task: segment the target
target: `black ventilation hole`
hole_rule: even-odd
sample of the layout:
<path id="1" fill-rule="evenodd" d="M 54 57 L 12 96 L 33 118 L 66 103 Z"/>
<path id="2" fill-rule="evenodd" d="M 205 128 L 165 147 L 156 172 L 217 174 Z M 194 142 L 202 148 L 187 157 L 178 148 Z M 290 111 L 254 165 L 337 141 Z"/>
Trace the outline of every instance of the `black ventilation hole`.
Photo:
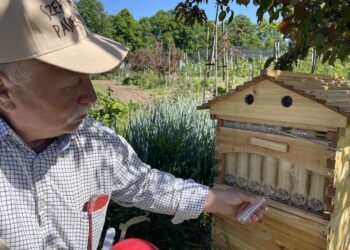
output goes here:
<path id="1" fill-rule="evenodd" d="M 246 104 L 250 105 L 254 103 L 254 96 L 250 94 L 248 95 L 246 95 L 245 100 Z"/>
<path id="2" fill-rule="evenodd" d="M 286 96 L 282 98 L 281 102 L 284 107 L 289 107 L 293 104 L 293 100 L 292 97 L 288 96 Z"/>

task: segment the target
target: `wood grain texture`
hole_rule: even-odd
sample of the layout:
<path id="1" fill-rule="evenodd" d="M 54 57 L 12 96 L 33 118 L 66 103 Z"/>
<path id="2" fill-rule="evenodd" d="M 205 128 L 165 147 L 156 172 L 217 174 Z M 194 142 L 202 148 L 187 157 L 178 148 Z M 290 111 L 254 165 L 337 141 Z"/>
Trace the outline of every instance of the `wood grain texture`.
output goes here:
<path id="1" fill-rule="evenodd" d="M 264 121 L 273 121 L 278 124 L 288 127 L 293 127 L 294 124 L 299 124 L 299 126 L 319 127 L 332 128 L 346 127 L 348 118 L 334 111 L 319 103 L 313 101 L 288 89 L 282 87 L 268 80 L 265 80 L 249 88 L 244 89 L 218 102 L 212 103 L 210 107 L 210 113 L 218 117 L 220 116 L 231 117 L 231 120 L 235 120 L 240 121 L 240 118 L 251 119 L 257 119 L 265 123 Z M 293 104 L 287 108 L 281 105 L 281 99 L 286 96 L 290 96 L 293 100 Z M 246 104 L 245 99 L 247 95 L 254 95 L 254 103 L 251 105 Z"/>
<path id="2" fill-rule="evenodd" d="M 244 152 L 253 153 L 265 156 L 269 156 L 301 165 L 307 169 L 321 175 L 327 176 L 330 170 L 328 167 L 329 165 L 328 160 L 335 160 L 335 152 L 319 145 L 304 141 L 294 138 L 285 136 L 242 130 L 222 127 L 216 136 L 216 149 L 219 153 L 240 152 Z M 249 140 L 253 137 L 255 137 L 288 145 L 288 152 L 282 152 L 251 144 Z"/>
<path id="3" fill-rule="evenodd" d="M 332 110 L 337 113 L 346 117 L 350 117 L 350 110 L 346 108 L 337 106 L 339 102 L 350 102 L 350 83 L 338 80 L 328 76 L 313 74 L 282 71 L 264 70 L 266 71 L 262 71 L 261 75 L 241 85 L 237 86 L 235 90 L 231 90 L 227 93 L 221 96 L 217 97 L 197 107 L 200 109 L 210 109 L 215 104 L 223 101 L 230 97 L 248 89 L 257 88 L 256 86 L 267 80 L 296 94 L 303 96 L 313 102 L 321 104 L 324 108 Z"/>
<path id="4" fill-rule="evenodd" d="M 335 170 L 334 186 L 335 190 L 335 194 L 333 198 L 333 213 L 331 214 L 330 229 L 330 237 L 329 250 L 350 249 L 350 127 L 348 127 L 345 132 L 343 136 L 340 137 L 338 143 L 338 147 L 342 148 L 342 151 L 337 153 L 336 157 Z"/>
<path id="5" fill-rule="evenodd" d="M 331 80 L 335 80 L 335 78 L 326 75 L 307 73 L 293 72 L 287 71 L 283 71 L 266 69 L 262 71 L 262 75 L 265 75 L 273 77 L 279 77 L 298 78 L 316 79 Z"/>
<path id="6" fill-rule="evenodd" d="M 277 151 L 286 153 L 287 151 L 288 153 L 288 144 L 276 142 L 274 141 L 263 139 L 256 137 L 251 137 L 250 140 L 250 144 Z"/>
<path id="7" fill-rule="evenodd" d="M 291 213 L 269 206 L 269 210 L 262 219 L 262 220 L 256 223 L 252 223 L 243 225 L 232 218 L 216 215 L 213 216 L 212 240 L 214 241 L 212 249 L 240 249 L 244 250 L 249 249 L 260 250 L 301 249 L 309 250 L 318 249 L 327 249 L 327 228 L 328 222 L 320 219 L 316 221 L 301 217 L 295 214 Z M 227 187 L 217 185 L 215 187 L 225 188 Z"/>

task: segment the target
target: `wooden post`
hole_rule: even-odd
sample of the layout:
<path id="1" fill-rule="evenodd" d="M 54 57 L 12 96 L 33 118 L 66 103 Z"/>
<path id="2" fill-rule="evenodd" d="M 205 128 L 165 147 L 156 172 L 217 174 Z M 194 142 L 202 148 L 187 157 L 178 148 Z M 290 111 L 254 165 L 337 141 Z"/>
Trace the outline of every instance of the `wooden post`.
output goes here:
<path id="1" fill-rule="evenodd" d="M 316 50 L 313 46 L 312 51 L 312 62 L 311 73 L 314 73 L 316 70 L 317 56 L 316 58 L 317 54 L 316 56 Z"/>
<path id="2" fill-rule="evenodd" d="M 350 136 L 349 138 L 350 126 L 346 130 L 345 136 L 342 136 L 339 138 L 337 146 L 343 150 L 336 153 L 335 166 L 335 177 L 334 182 L 335 194 L 333 200 L 334 208 L 332 207 L 330 208 L 334 209 L 331 215 L 329 239 L 329 244 L 328 249 L 332 250 L 341 249 L 348 249 L 349 244 L 350 240 L 350 203 L 349 199 L 350 173 L 350 161 L 349 157 L 350 149 Z"/>
<path id="3" fill-rule="evenodd" d="M 218 47 L 218 40 L 217 35 L 218 37 L 217 31 L 217 27 L 218 13 L 219 5 L 217 5 L 217 10 L 215 24 L 215 56 L 215 63 L 214 61 L 215 67 L 215 77 L 214 96 L 215 98 L 218 94 L 217 78 L 218 74 L 218 57 L 217 53 Z"/>
<path id="4" fill-rule="evenodd" d="M 210 72 L 209 71 L 210 67 L 209 66 L 210 62 L 209 53 L 209 25 L 207 26 L 206 41 L 206 59 L 204 75 L 204 81 L 202 85 L 203 89 L 203 103 L 205 103 L 205 98 L 206 90 L 207 80 L 209 77 Z"/>
<path id="5" fill-rule="evenodd" d="M 168 54 L 169 52 L 168 59 L 168 85 L 167 83 L 166 87 L 170 86 L 170 76 L 171 72 L 170 74 L 171 62 L 171 48 L 169 45 L 169 50 Z"/>
<path id="6" fill-rule="evenodd" d="M 225 37 L 224 51 L 223 56 L 223 79 L 225 83 L 226 92 L 228 92 L 229 88 L 228 83 L 228 51 L 226 47 L 227 43 L 227 26 L 226 28 L 223 20 L 222 23 L 222 27 L 223 31 L 222 31 Z"/>
<path id="7" fill-rule="evenodd" d="M 208 60 L 207 69 L 207 78 L 211 77 L 210 76 L 210 71 L 211 65 L 215 65 L 215 84 L 214 88 L 215 88 L 214 92 L 214 96 L 218 95 L 217 94 L 217 84 L 216 86 L 217 78 L 217 64 L 216 60 L 217 46 L 217 23 L 218 19 L 219 5 L 217 5 L 215 22 L 215 26 L 213 32 L 214 33 L 213 37 L 212 48 L 210 58 L 210 63 Z"/>
<path id="8" fill-rule="evenodd" d="M 197 66 L 199 67 L 199 78 L 201 75 L 201 61 L 200 50 L 197 51 L 198 57 L 198 62 Z"/>

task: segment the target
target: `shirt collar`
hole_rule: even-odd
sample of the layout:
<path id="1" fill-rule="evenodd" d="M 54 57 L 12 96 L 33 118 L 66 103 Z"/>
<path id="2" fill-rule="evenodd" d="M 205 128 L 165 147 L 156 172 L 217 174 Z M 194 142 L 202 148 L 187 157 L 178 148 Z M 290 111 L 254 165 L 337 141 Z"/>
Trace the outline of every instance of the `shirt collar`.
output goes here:
<path id="1" fill-rule="evenodd" d="M 72 134 L 64 134 L 62 135 L 57 137 L 56 141 L 57 145 L 57 148 L 59 152 L 60 153 L 64 151 L 69 148 L 70 144 L 70 139 L 71 141 Z"/>
<path id="2" fill-rule="evenodd" d="M 18 135 L 17 135 L 4 119 L 1 116 L 0 119 L 0 139 L 4 139 L 9 136 L 10 136 L 14 138 L 19 139 Z"/>
<path id="3" fill-rule="evenodd" d="M 8 124 L 5 120 L 0 117 L 0 139 L 5 139 L 9 136 L 16 139 L 20 141 L 22 141 L 19 137 Z M 72 135 L 73 134 L 64 134 L 60 136 L 59 136 L 56 138 L 57 148 L 60 153 L 66 150 L 70 146 L 70 142 Z"/>

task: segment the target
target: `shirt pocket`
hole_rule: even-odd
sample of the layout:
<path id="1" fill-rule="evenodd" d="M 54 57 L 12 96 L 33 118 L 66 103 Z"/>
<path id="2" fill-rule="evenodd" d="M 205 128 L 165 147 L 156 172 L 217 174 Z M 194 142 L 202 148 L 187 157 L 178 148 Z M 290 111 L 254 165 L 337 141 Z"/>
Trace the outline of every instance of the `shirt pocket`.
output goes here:
<path id="1" fill-rule="evenodd" d="M 83 208 L 82 215 L 82 219 L 84 220 L 84 224 L 88 226 L 89 231 L 88 238 L 88 242 L 91 241 L 92 249 L 97 249 L 101 235 L 105 221 L 106 214 L 109 202 L 109 196 L 108 199 L 103 206 L 98 208 L 98 209 L 93 211 L 90 216 L 89 212 L 84 209 Z"/>

